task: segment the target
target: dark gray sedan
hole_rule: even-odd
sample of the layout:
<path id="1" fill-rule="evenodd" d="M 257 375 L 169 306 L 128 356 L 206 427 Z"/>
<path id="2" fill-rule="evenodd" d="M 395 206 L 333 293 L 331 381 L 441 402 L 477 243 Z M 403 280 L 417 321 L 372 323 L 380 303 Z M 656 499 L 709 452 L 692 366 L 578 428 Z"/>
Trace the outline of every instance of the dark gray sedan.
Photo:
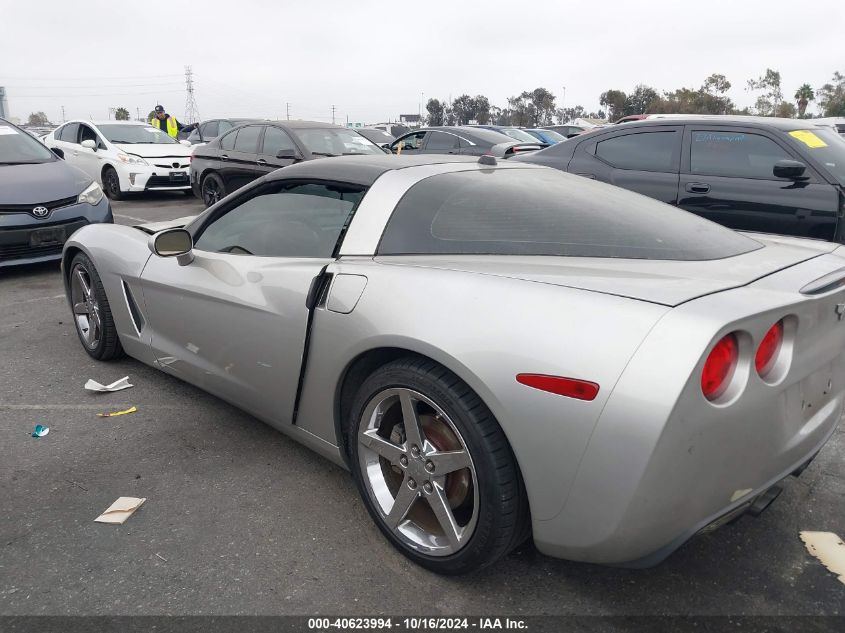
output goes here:
<path id="1" fill-rule="evenodd" d="M 55 153 L 22 129 L 0 118 L 0 267 L 60 259 L 64 242 L 80 227 L 94 223 L 113 223 L 111 208 L 99 185 L 81 171 L 67 164 Z"/>

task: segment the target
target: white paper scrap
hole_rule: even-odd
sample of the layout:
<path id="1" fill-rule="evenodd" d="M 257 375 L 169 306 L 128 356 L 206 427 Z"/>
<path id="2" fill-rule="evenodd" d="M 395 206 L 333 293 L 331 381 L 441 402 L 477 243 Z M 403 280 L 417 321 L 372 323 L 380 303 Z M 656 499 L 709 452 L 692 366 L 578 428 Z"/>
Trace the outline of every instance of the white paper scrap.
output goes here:
<path id="1" fill-rule="evenodd" d="M 98 392 L 116 392 L 134 386 L 128 382 L 129 378 L 128 375 L 108 385 L 103 385 L 92 379 L 90 379 L 85 383 L 84 388 L 87 390 Z"/>
<path id="2" fill-rule="evenodd" d="M 115 524 L 123 524 L 146 500 L 146 498 L 120 497 L 105 511 L 94 520 L 97 522 Z"/>

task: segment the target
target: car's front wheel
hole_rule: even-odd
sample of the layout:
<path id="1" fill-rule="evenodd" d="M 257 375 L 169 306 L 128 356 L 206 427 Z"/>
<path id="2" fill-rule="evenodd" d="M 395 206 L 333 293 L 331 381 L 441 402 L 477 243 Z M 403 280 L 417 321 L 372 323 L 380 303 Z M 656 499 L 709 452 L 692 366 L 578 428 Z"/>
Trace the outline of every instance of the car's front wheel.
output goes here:
<path id="1" fill-rule="evenodd" d="M 121 190 L 119 177 L 115 169 L 109 166 L 104 169 L 102 174 L 103 188 L 107 196 L 112 200 L 120 200 L 124 197 L 124 193 Z"/>
<path id="2" fill-rule="evenodd" d="M 123 356 L 123 351 L 102 282 L 91 260 L 84 253 L 79 253 L 73 259 L 70 267 L 69 288 L 74 321 L 80 341 L 88 354 L 94 359 L 105 361 Z"/>
<path id="3" fill-rule="evenodd" d="M 203 178 L 201 188 L 201 197 L 205 206 L 210 207 L 221 199 L 226 196 L 225 186 L 221 178 L 216 173 L 211 173 Z"/>
<path id="4" fill-rule="evenodd" d="M 347 433 L 352 469 L 364 502 L 379 528 L 399 551 L 418 564 L 441 574 L 459 574 L 476 570 L 498 560 L 527 537 L 528 515 L 526 496 L 516 462 L 509 445 L 495 418 L 476 394 L 453 373 L 427 359 L 410 356 L 381 367 L 364 382 L 355 399 Z"/>

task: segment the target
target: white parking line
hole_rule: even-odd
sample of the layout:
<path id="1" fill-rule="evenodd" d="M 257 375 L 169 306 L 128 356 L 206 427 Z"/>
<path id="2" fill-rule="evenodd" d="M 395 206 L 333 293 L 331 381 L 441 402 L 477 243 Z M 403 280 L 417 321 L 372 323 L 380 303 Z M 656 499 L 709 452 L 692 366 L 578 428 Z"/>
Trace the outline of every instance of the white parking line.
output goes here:
<path id="1" fill-rule="evenodd" d="M 829 571 L 837 575 L 839 581 L 845 584 L 845 543 L 834 533 L 828 532 L 801 531 L 800 536 L 810 554 L 817 558 Z"/>

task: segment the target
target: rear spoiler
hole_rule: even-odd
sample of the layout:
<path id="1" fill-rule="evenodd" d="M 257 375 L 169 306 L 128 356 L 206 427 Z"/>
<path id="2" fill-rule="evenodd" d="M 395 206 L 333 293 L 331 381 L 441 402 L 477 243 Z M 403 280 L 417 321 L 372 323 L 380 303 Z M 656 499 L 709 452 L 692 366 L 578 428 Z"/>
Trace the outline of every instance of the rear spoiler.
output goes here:
<path id="1" fill-rule="evenodd" d="M 516 142 L 506 142 L 495 145 L 490 149 L 488 153 L 498 158 L 509 158 L 515 155 L 539 150 L 549 146 L 543 143 L 529 143 L 514 141 Z"/>

